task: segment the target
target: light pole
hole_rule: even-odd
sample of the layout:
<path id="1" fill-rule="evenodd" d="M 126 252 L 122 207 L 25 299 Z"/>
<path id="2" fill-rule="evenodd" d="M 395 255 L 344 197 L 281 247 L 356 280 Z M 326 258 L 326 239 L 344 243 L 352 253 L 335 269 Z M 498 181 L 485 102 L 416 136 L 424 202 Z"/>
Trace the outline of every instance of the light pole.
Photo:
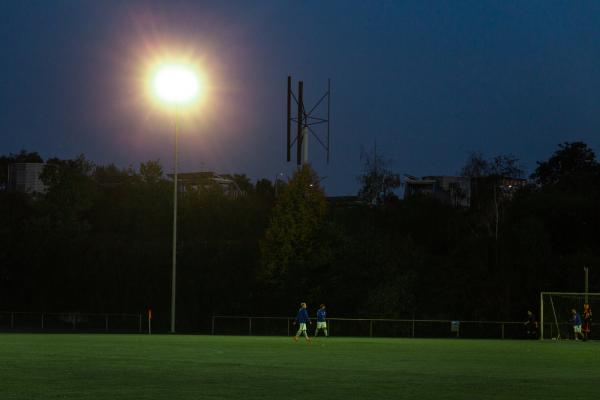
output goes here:
<path id="1" fill-rule="evenodd" d="M 177 211 L 178 189 L 178 138 L 180 127 L 180 111 L 179 106 L 192 102 L 197 97 L 199 90 L 198 78 L 192 69 L 180 64 L 171 64 L 160 67 L 156 72 L 153 78 L 153 86 L 155 93 L 159 99 L 165 102 L 173 107 L 175 124 L 174 129 L 174 166 L 173 215 L 172 256 L 171 308 L 171 313 L 170 332 L 175 334 L 176 306 L 176 286 L 177 246 Z"/>
<path id="2" fill-rule="evenodd" d="M 172 274 L 171 297 L 171 317 L 170 332 L 175 333 L 176 298 L 176 272 L 177 250 L 177 216 L 178 184 L 178 145 L 179 123 L 179 117 L 177 107 L 175 107 L 175 113 L 174 117 L 175 121 L 174 132 L 174 184 L 173 199 L 174 203 L 173 210 L 173 221 L 172 244 Z"/>

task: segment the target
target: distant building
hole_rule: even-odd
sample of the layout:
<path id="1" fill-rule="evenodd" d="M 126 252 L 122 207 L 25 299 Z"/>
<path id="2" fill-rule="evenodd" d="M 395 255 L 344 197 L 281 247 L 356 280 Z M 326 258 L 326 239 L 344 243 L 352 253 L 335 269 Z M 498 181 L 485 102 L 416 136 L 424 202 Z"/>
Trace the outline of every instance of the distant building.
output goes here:
<path id="1" fill-rule="evenodd" d="M 195 192 L 208 191 L 216 189 L 220 190 L 228 196 L 236 198 L 245 195 L 245 192 L 241 190 L 236 182 L 228 177 L 219 175 L 210 171 L 204 171 L 202 172 L 192 172 L 178 173 L 178 189 L 180 193 L 191 192 Z M 172 180 L 173 178 L 173 174 L 167 174 Z"/>
<path id="2" fill-rule="evenodd" d="M 471 207 L 480 208 L 483 206 L 500 198 L 507 199 L 512 198 L 515 192 L 519 189 L 527 185 L 527 179 L 509 177 L 497 175 L 488 175 L 490 176 L 475 177 L 471 179 Z"/>
<path id="3" fill-rule="evenodd" d="M 426 176 L 422 178 L 408 177 L 405 181 L 405 190 L 404 197 L 409 198 L 417 196 L 429 196 L 449 205 L 456 207 L 469 207 L 470 203 L 471 183 L 469 178 L 456 176 Z"/>
<path id="4" fill-rule="evenodd" d="M 490 175 L 488 176 L 476 177 L 470 178 L 466 177 L 448 176 L 426 176 L 422 178 L 418 178 L 410 176 L 405 181 L 405 192 L 404 197 L 408 198 L 416 196 L 429 196 L 449 205 L 456 207 L 464 207 L 479 208 L 500 196 L 504 199 L 510 199 L 517 190 L 528 184 L 526 179 L 501 176 L 497 175 Z"/>
<path id="5" fill-rule="evenodd" d="M 45 193 L 46 187 L 40 179 L 40 176 L 45 166 L 45 163 L 12 163 L 14 164 L 9 164 L 8 169 L 7 190 L 12 191 L 17 191 L 27 193 Z"/>

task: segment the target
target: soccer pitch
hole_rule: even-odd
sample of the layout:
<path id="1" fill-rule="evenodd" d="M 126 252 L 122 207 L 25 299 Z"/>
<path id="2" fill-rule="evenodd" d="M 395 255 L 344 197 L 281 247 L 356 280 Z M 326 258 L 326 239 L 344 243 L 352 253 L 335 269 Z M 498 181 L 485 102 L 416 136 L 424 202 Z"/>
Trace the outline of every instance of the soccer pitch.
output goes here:
<path id="1" fill-rule="evenodd" d="M 285 337 L 252 337 L 159 335 L 31 334 L 0 334 L 0 396 L 1 400 L 26 399 L 367 399 L 547 399 L 594 398 L 599 394 L 597 379 L 600 374 L 600 342 L 585 342 L 404 339 L 318 338 L 311 344 Z"/>

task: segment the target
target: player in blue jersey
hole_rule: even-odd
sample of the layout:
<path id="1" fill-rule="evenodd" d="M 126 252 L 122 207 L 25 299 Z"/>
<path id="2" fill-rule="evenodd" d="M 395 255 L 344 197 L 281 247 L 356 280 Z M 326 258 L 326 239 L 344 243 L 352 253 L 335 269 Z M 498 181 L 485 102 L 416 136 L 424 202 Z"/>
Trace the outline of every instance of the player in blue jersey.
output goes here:
<path id="1" fill-rule="evenodd" d="M 534 313 L 531 311 L 527 311 L 527 321 L 523 322 L 526 327 L 526 334 L 528 339 L 537 339 L 538 337 L 538 330 L 539 326 Z"/>
<path id="2" fill-rule="evenodd" d="M 321 304 L 319 309 L 317 311 L 317 320 L 315 332 L 314 337 L 318 336 L 319 329 L 323 329 L 325 336 L 327 337 L 328 335 L 326 319 L 326 308 L 324 304 Z"/>
<path id="3" fill-rule="evenodd" d="M 298 341 L 299 335 L 303 334 L 307 341 L 310 342 L 310 338 L 308 337 L 307 330 L 307 323 L 311 324 L 309 316 L 307 310 L 307 305 L 303 301 L 294 322 L 294 326 L 297 322 L 299 324 L 299 328 L 294 338 L 295 341 Z"/>
<path id="4" fill-rule="evenodd" d="M 578 340 L 579 336 L 582 336 L 582 324 L 580 316 L 578 312 L 574 309 L 572 309 L 571 312 L 571 317 L 569 320 L 573 327 L 574 337 L 575 340 Z"/>

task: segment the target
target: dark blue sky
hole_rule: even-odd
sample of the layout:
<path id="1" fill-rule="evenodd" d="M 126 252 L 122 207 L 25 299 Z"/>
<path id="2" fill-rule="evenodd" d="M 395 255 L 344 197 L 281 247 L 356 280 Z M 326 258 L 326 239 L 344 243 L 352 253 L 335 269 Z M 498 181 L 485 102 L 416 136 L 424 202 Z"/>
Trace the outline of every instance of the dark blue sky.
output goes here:
<path id="1" fill-rule="evenodd" d="M 169 115 L 146 102 L 143 82 L 145 65 L 168 47 L 196 57 L 205 68 L 210 88 L 195 117 L 183 123 L 181 170 L 210 170 L 225 173 L 245 173 L 252 177 L 273 178 L 280 170 L 290 174 L 294 165 L 285 163 L 285 94 L 287 74 L 304 81 L 309 102 L 317 100 L 326 88 L 327 78 L 332 78 L 332 150 L 330 166 L 324 165 L 324 154 L 312 141 L 311 158 L 329 194 L 353 194 L 357 192 L 361 147 L 378 149 L 398 172 L 416 175 L 457 173 L 471 150 L 491 156 L 510 153 L 519 158 L 529 173 L 537 160 L 547 159 L 562 141 L 582 140 L 598 151 L 600 134 L 600 1 L 266 1 L 36 1 L 14 0 L 0 3 L 0 149 L 3 154 L 24 149 L 39 151 L 43 156 L 73 157 L 81 152 L 99 164 L 137 165 L 142 161 L 160 158 L 167 171 L 172 168 L 172 125 Z"/>

